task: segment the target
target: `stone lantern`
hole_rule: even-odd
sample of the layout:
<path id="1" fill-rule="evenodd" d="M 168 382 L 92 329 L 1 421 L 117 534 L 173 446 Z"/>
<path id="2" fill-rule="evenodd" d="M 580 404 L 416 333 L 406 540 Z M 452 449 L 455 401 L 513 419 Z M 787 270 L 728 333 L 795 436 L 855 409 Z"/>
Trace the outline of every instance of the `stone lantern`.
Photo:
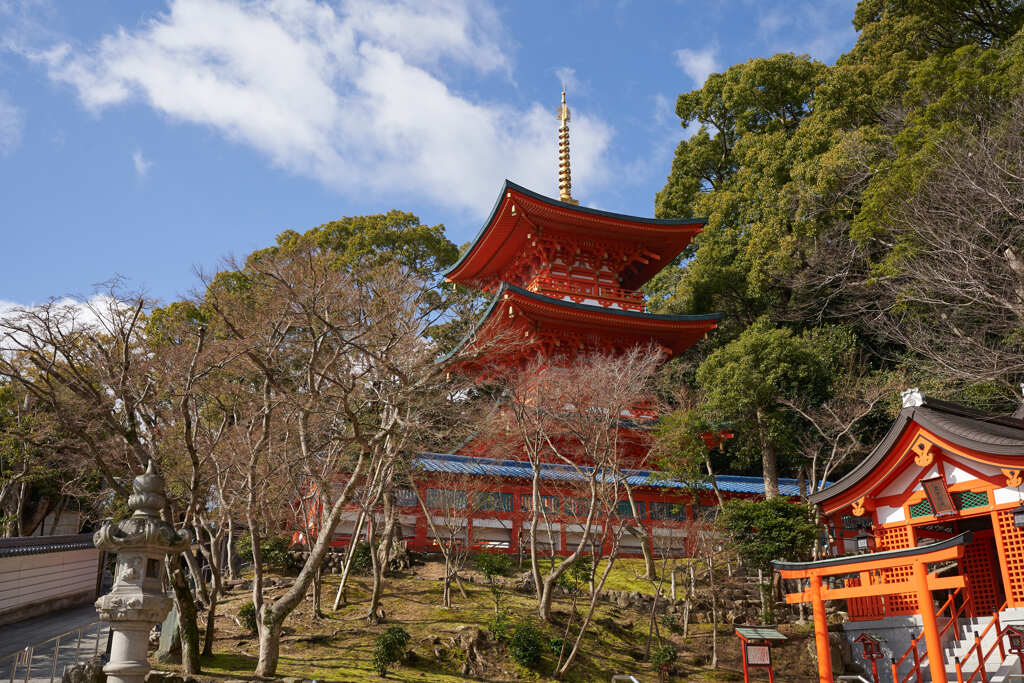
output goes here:
<path id="1" fill-rule="evenodd" d="M 128 501 L 128 507 L 133 511 L 130 517 L 117 523 L 106 523 L 94 536 L 94 544 L 99 549 L 117 554 L 114 583 L 111 592 L 99 598 L 95 604 L 100 619 L 109 623 L 112 634 L 110 659 L 103 669 L 110 683 L 141 683 L 150 669 L 147 658 L 148 641 L 151 628 L 165 619 L 173 600 L 164 594 L 162 582 L 165 555 L 181 553 L 189 543 L 187 532 L 180 534 L 158 515 L 166 502 L 163 479 L 155 472 L 151 461 L 145 473 L 133 479 L 133 492 Z"/>

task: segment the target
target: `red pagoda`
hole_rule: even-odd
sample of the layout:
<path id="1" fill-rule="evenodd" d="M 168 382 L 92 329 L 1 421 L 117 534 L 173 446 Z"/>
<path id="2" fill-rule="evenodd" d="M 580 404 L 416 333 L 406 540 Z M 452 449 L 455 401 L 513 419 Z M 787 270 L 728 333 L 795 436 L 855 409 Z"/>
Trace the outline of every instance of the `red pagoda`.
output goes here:
<path id="1" fill-rule="evenodd" d="M 562 359 L 593 352 L 616 353 L 636 346 L 654 344 L 664 352 L 666 360 L 685 351 L 716 328 L 720 315 L 663 315 L 647 313 L 641 287 L 682 252 L 705 225 L 705 219 L 652 219 L 613 213 L 580 206 L 571 196 L 568 129 L 569 111 L 563 95 L 560 110 L 560 199 L 546 197 L 506 180 L 485 225 L 458 262 L 446 272 L 447 280 L 492 294 L 492 301 L 462 345 L 481 344 L 499 334 L 517 340 L 460 367 L 460 371 L 484 377 L 494 367 L 509 367 L 536 356 Z M 473 513 L 465 517 L 461 540 L 476 548 L 517 553 L 532 509 L 531 464 L 523 459 L 479 457 L 481 449 L 471 441 L 449 454 L 423 454 L 415 464 L 422 473 L 419 495 L 409 489 L 398 490 L 399 521 L 410 548 L 423 551 L 435 547 L 433 523 L 428 525 L 417 498 L 439 514 L 474 496 L 485 497 L 486 503 L 471 506 Z M 665 549 L 658 537 L 679 536 L 682 526 L 707 516 L 715 506 L 709 487 L 706 496 L 691 496 L 692 486 L 642 469 L 626 470 L 636 506 L 624 500 L 617 508 L 622 517 L 634 517 L 647 532 L 625 538 L 622 554 L 640 554 L 640 542 Z M 574 475 L 556 462 L 542 465 L 544 511 L 548 553 L 567 554 L 582 530 L 571 508 Z M 762 477 L 718 476 L 716 485 L 725 496 L 756 497 L 764 495 Z M 642 407 L 632 416 L 646 426 L 624 426 L 641 445 L 656 415 L 644 414 Z M 355 514 L 339 526 L 337 544 L 348 543 L 355 530 Z M 461 475 L 474 480 L 462 490 L 453 491 L 444 479 L 449 475 Z M 780 480 L 782 495 L 798 495 L 796 480 Z M 634 461 L 645 463 L 646 447 Z M 687 552 L 683 542 L 675 554 Z"/>

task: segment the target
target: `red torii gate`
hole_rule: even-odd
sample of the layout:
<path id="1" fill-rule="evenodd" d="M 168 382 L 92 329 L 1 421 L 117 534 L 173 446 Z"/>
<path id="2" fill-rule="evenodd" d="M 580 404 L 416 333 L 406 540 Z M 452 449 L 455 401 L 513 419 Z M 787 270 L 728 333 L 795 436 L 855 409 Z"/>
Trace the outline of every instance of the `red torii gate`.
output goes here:
<path id="1" fill-rule="evenodd" d="M 972 536 L 970 531 L 944 541 L 926 546 L 883 552 L 833 558 L 801 563 L 773 561 L 773 565 L 780 573 L 783 579 L 809 579 L 809 588 L 800 592 L 787 594 L 787 603 L 812 602 L 820 683 L 832 683 L 833 678 L 824 601 L 915 592 L 922 619 L 929 666 L 933 683 L 947 683 L 937 618 L 931 591 L 936 590 L 962 588 L 966 579 L 962 576 L 939 577 L 927 571 L 927 564 L 962 558 Z M 907 565 L 912 567 L 911 580 L 895 583 L 872 582 L 876 571 Z M 822 582 L 823 577 L 858 573 L 861 585 L 838 588 L 823 587 Z"/>

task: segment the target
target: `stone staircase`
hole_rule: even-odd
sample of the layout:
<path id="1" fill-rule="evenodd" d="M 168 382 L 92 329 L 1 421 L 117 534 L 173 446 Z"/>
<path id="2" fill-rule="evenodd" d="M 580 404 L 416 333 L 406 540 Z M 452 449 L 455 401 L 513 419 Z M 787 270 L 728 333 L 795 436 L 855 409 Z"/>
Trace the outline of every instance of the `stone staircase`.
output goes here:
<path id="1" fill-rule="evenodd" d="M 987 617 L 959 619 L 959 640 L 952 640 L 944 646 L 944 656 L 947 674 L 950 681 L 957 681 L 954 658 L 959 657 L 965 681 L 978 667 L 978 658 L 975 646 L 974 633 L 981 634 L 992 621 L 992 616 Z M 1021 666 L 1017 656 L 1008 652 L 1005 661 L 1001 661 L 998 646 L 985 662 L 986 679 L 990 682 L 997 682 L 1015 680 L 1011 675 L 1021 673 Z M 1012 608 L 1004 610 L 1000 613 L 1000 627 L 1004 628 L 1010 624 L 1024 629 L 1024 608 Z M 982 652 L 988 652 L 996 642 L 996 630 L 993 626 L 981 639 Z M 980 675 L 974 678 L 975 682 L 982 680 Z"/>

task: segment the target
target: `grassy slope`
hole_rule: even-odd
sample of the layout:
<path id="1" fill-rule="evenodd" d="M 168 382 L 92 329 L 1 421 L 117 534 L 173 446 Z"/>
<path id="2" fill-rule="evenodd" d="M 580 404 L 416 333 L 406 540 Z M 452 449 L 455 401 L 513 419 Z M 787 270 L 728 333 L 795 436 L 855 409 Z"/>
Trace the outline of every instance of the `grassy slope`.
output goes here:
<path id="1" fill-rule="evenodd" d="M 388 623 L 369 627 L 363 618 L 369 583 L 360 577 L 350 580 L 349 603 L 337 612 L 329 612 L 339 577 L 325 576 L 323 603 L 328 613 L 324 619 L 313 619 L 310 600 L 305 601 L 286 623 L 278 675 L 330 681 L 356 681 L 379 680 L 371 665 L 374 638 L 391 624 L 401 625 L 413 636 L 410 645 L 417 657 L 388 673 L 389 681 L 462 681 L 458 651 L 446 652 L 436 659 L 432 642 L 435 635 L 445 641 L 466 624 L 485 628 L 494 610 L 489 590 L 480 584 L 466 583 L 467 598 L 455 593 L 455 607 L 448 609 L 441 607 L 441 588 L 435 567 L 428 566 L 388 579 L 383 603 Z M 600 602 L 594 621 L 568 682 L 610 680 L 612 673 L 630 673 L 642 681 L 658 680 L 642 658 L 649 626 L 646 615 Z M 257 649 L 255 638 L 247 634 L 230 618 L 250 596 L 235 590 L 221 606 L 214 657 L 203 659 L 204 673 L 239 679 L 251 676 L 255 665 Z M 680 653 L 678 662 L 682 675 L 673 679 L 695 681 L 740 680 L 737 639 L 724 627 L 719 639 L 720 660 L 727 669 L 712 673 L 701 667 L 710 653 L 710 627 L 703 625 L 691 629 L 690 639 L 671 636 Z M 788 646 L 778 653 L 776 671 L 787 671 L 787 681 L 814 680 L 806 662 L 806 629 L 802 629 Z M 491 651 L 486 658 L 497 661 L 487 680 L 548 680 L 558 657 L 546 652 L 539 673 L 525 670 Z M 636 578 L 637 562 L 626 560 L 613 570 L 607 588 L 653 593 L 651 582 Z M 529 618 L 534 604 L 533 596 L 505 591 L 505 604 L 519 617 Z M 555 600 L 556 617 L 563 623 L 570 609 L 567 601 Z M 542 628 L 548 636 L 562 636 L 560 629 L 548 625 Z"/>

